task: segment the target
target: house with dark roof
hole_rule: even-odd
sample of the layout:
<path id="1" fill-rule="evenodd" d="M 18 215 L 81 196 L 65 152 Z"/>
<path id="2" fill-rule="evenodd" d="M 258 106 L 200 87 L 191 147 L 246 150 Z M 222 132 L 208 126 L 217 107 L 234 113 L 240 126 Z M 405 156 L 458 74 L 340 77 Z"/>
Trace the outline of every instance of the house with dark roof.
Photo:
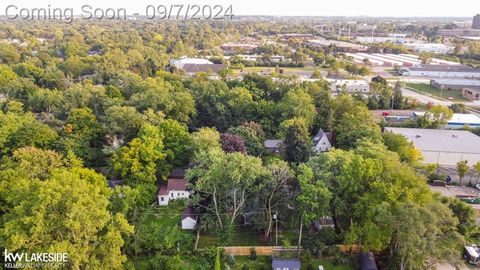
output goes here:
<path id="1" fill-rule="evenodd" d="M 181 223 L 182 229 L 187 230 L 192 230 L 196 228 L 199 216 L 199 211 L 191 206 L 189 206 L 184 210 L 182 214 Z"/>
<path id="2" fill-rule="evenodd" d="M 296 259 L 287 259 L 273 258 L 272 261 L 272 270 L 300 270 L 301 268 L 301 264 L 300 260 Z"/>
<path id="3" fill-rule="evenodd" d="M 178 199 L 187 198 L 190 196 L 190 192 L 186 190 L 186 180 L 182 179 L 177 179 L 169 178 L 167 182 L 167 184 L 162 184 L 159 189 L 157 196 L 158 200 L 158 204 L 162 206 L 167 205 L 168 205 L 170 200 L 174 200 Z"/>
<path id="4" fill-rule="evenodd" d="M 270 153 L 275 155 L 280 153 L 281 148 L 282 140 L 272 139 L 268 139 L 264 141 L 264 145 L 265 147 Z"/>
<path id="5" fill-rule="evenodd" d="M 315 136 L 313 142 L 313 151 L 316 153 L 318 153 L 330 150 L 332 146 L 328 137 L 328 135 L 329 134 L 325 133 L 321 128 Z"/>
<path id="6" fill-rule="evenodd" d="M 123 181 L 121 180 L 108 180 L 108 187 L 112 189 L 114 189 L 114 188 L 123 184 Z"/>

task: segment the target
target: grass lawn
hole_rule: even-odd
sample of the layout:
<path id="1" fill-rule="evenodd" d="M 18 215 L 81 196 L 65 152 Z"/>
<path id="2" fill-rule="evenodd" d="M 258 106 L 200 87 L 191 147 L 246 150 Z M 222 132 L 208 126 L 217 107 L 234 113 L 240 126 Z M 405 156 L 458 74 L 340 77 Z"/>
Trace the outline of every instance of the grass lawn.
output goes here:
<path id="1" fill-rule="evenodd" d="M 275 244 L 275 238 L 273 238 L 269 241 L 263 241 L 260 234 L 256 231 L 249 228 L 240 228 L 235 231 L 232 238 L 232 243 L 228 246 L 269 246 Z M 200 238 L 198 247 L 201 248 L 219 245 L 219 241 L 214 230 L 207 232 L 200 232 Z M 283 245 L 285 240 L 292 245 L 296 245 L 298 237 L 297 231 L 293 230 L 286 230 L 278 232 L 278 244 L 279 246 Z"/>
<path id="2" fill-rule="evenodd" d="M 235 265 L 231 266 L 231 270 L 241 270 L 245 264 L 248 266 L 250 270 L 267 269 L 271 269 L 271 264 L 269 256 L 258 256 L 256 261 L 249 260 L 249 256 L 235 256 Z M 317 270 L 318 266 L 322 265 L 325 270 L 352 270 L 359 269 L 355 262 L 351 265 L 347 264 L 338 265 L 334 263 L 333 259 L 327 258 L 321 258 L 319 259 L 312 259 L 308 261 L 302 260 L 301 265 L 302 263 L 302 270 L 306 270 L 309 264 L 313 265 L 313 269 Z"/>
<path id="3" fill-rule="evenodd" d="M 313 265 L 313 269 L 317 270 L 320 265 L 324 267 L 325 270 L 353 270 L 358 269 L 358 267 L 355 262 L 351 265 L 346 264 L 338 265 L 334 263 L 332 259 L 322 258 L 318 259 L 311 259 L 310 261 L 306 262 L 302 262 L 302 270 L 306 270 L 309 264 Z"/>
<path id="4" fill-rule="evenodd" d="M 229 246 L 261 246 L 268 245 L 270 244 L 261 240 L 258 232 L 242 228 L 234 232 L 231 245 Z M 218 244 L 218 239 L 214 231 L 200 233 L 199 248 L 201 248 L 209 246 L 213 246 Z"/>
<path id="5" fill-rule="evenodd" d="M 185 256 L 181 255 L 181 262 L 178 264 L 181 270 L 205 270 L 207 263 L 204 258 L 200 257 L 190 256 Z M 152 265 L 151 267 L 150 260 L 155 256 L 139 256 L 135 257 L 128 258 L 133 265 L 135 270 L 153 270 Z"/>
<path id="6" fill-rule="evenodd" d="M 407 86 L 419 92 L 425 93 L 430 95 L 444 99 L 446 99 L 457 102 L 468 102 L 469 100 L 463 97 L 461 93 L 461 91 L 448 90 L 444 90 L 442 91 L 428 84 L 421 84 L 407 83 Z"/>
<path id="7" fill-rule="evenodd" d="M 256 260 L 250 260 L 248 256 L 235 256 L 235 265 L 231 266 L 231 270 L 241 270 L 245 264 L 246 265 L 247 265 L 250 270 L 267 269 L 271 269 L 271 264 L 270 260 L 268 256 L 258 256 Z"/>

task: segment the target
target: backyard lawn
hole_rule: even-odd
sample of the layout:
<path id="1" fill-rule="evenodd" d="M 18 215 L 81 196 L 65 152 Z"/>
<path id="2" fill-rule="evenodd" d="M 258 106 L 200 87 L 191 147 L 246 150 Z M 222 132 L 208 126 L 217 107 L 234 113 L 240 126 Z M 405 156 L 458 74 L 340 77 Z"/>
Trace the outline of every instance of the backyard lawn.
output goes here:
<path id="1" fill-rule="evenodd" d="M 241 270 L 245 264 L 250 270 L 267 269 L 271 269 L 271 262 L 269 256 L 258 256 L 256 260 L 250 260 L 248 256 L 235 256 L 235 265 L 229 267 L 233 270 Z M 311 263 L 313 269 L 317 270 L 320 265 L 324 267 L 325 270 L 353 270 L 358 269 L 356 262 L 349 264 L 335 264 L 333 259 L 327 258 L 322 258 L 318 259 L 313 259 L 306 261 L 302 259 L 302 270 L 306 270 Z"/>
<path id="2" fill-rule="evenodd" d="M 461 93 L 461 91 L 445 90 L 442 91 L 428 84 L 419 83 L 419 84 L 410 83 L 406 83 L 407 87 L 422 93 L 428 94 L 432 96 L 457 102 L 464 102 L 469 101 L 469 100 L 463 97 Z"/>
<path id="3" fill-rule="evenodd" d="M 320 265 L 324 267 L 325 270 L 353 270 L 358 269 L 358 268 L 355 261 L 351 264 L 335 264 L 332 259 L 320 258 L 322 259 L 311 259 L 310 261 L 306 262 L 302 262 L 302 270 L 306 270 L 307 269 L 309 264 L 313 265 L 313 269 L 317 270 Z"/>
<path id="4" fill-rule="evenodd" d="M 248 228 L 240 228 L 234 232 L 232 239 L 232 243 L 228 246 L 267 246 L 274 245 L 275 240 L 274 238 L 270 241 L 263 241 L 260 234 L 256 231 Z M 200 248 L 219 245 L 219 241 L 214 231 L 205 232 L 203 230 L 200 234 L 200 238 L 198 247 Z M 297 232 L 293 230 L 278 232 L 278 245 L 284 245 L 285 240 L 292 245 L 296 243 L 298 236 Z"/>

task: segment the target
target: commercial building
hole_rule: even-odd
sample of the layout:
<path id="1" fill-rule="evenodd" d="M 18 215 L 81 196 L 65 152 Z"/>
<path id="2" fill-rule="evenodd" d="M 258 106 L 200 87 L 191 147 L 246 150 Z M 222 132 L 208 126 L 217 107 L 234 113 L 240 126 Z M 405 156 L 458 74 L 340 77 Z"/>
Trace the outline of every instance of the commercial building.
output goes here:
<path id="1" fill-rule="evenodd" d="M 216 73 L 221 70 L 227 69 L 227 65 L 223 64 L 215 64 L 210 61 L 206 59 L 200 58 L 182 58 L 178 59 L 170 59 L 170 67 L 174 67 L 185 72 L 190 75 L 194 75 L 199 72 L 212 72 Z"/>
<path id="2" fill-rule="evenodd" d="M 480 31 L 480 14 L 478 14 L 474 16 L 472 24 L 472 28 L 475 29 L 479 29 Z"/>
<path id="3" fill-rule="evenodd" d="M 422 65 L 417 67 L 403 67 L 398 70 L 399 75 L 405 76 L 420 77 L 426 77 L 449 78 L 480 78 L 480 69 L 472 68 L 468 66 L 458 65 L 455 66 L 451 65 Z"/>
<path id="4" fill-rule="evenodd" d="M 325 79 L 331 83 L 331 89 L 333 92 L 337 92 L 346 91 L 350 93 L 360 92 L 361 93 L 369 93 L 370 91 L 370 86 L 368 82 L 364 80 L 352 80 L 332 79 L 327 78 Z"/>
<path id="5" fill-rule="evenodd" d="M 480 100 L 480 88 L 466 88 L 462 89 L 462 95 L 466 98 L 470 100 L 475 101 Z"/>
<path id="6" fill-rule="evenodd" d="M 326 47 L 333 46 L 340 50 L 348 52 L 362 52 L 368 50 L 368 46 L 361 45 L 353 43 L 346 42 L 334 40 L 329 40 L 321 38 L 317 38 L 319 39 L 311 39 L 304 43 L 308 46 L 315 47 Z"/>
<path id="7" fill-rule="evenodd" d="M 225 52 L 233 53 L 240 52 L 248 52 L 252 51 L 258 47 L 259 45 L 259 43 L 240 43 L 242 42 L 237 43 L 233 42 L 228 42 L 230 43 L 225 43 L 220 46 L 221 49 Z"/>
<path id="8" fill-rule="evenodd" d="M 476 37 L 480 36 L 480 29 L 439 29 L 437 33 L 438 35 L 443 36 L 449 37 L 454 36 L 469 36 Z"/>
<path id="9" fill-rule="evenodd" d="M 365 43 L 373 43 L 371 44 L 378 43 L 391 43 L 402 44 L 407 42 L 408 40 L 404 37 L 389 36 L 385 37 L 359 37 L 361 36 L 355 38 L 358 42 Z"/>
<path id="10" fill-rule="evenodd" d="M 454 48 L 455 47 L 437 43 L 421 43 L 418 42 L 414 43 L 408 43 L 402 44 L 405 46 L 418 52 L 428 52 L 433 53 L 444 54 L 449 53 L 453 51 Z"/>
<path id="11" fill-rule="evenodd" d="M 415 148 L 421 151 L 423 155 L 423 162 L 429 164 L 437 164 L 447 166 L 456 166 L 457 162 L 464 160 L 468 161 L 468 164 L 474 164 L 480 161 L 480 137 L 470 132 L 466 131 L 453 130 L 433 129 L 396 128 L 386 126 L 385 131 L 391 132 L 404 135 L 407 139 L 407 140 L 412 142 Z"/>
<path id="12" fill-rule="evenodd" d="M 455 113 L 452 117 L 447 123 L 446 128 L 455 129 L 461 129 L 467 126 L 471 128 L 480 128 L 480 118 L 477 116 L 473 114 L 459 114 Z"/>
<path id="13" fill-rule="evenodd" d="M 480 126 L 480 118 L 477 116 L 473 114 L 466 114 L 454 113 L 451 119 L 449 119 L 447 123 L 444 127 L 446 129 L 462 129 L 467 126 L 471 128 L 479 128 Z M 413 116 L 414 119 L 425 114 L 425 112 L 415 112 L 414 111 Z"/>
<path id="14" fill-rule="evenodd" d="M 480 80 L 464 79 L 432 79 L 429 84 L 433 86 L 434 87 L 443 90 L 461 90 L 464 88 L 480 88 Z"/>

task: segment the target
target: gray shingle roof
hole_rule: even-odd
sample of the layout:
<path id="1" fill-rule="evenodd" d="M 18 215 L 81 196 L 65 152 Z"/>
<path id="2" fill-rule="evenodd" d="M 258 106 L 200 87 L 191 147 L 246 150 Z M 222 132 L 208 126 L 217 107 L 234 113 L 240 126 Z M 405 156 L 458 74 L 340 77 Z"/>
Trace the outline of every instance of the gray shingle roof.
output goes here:
<path id="1" fill-rule="evenodd" d="M 272 267 L 274 270 L 278 268 L 282 269 L 287 268 L 290 270 L 296 269 L 300 269 L 301 268 L 301 264 L 299 260 L 295 259 L 283 259 L 273 258 L 272 263 Z"/>
<path id="2" fill-rule="evenodd" d="M 280 147 L 280 145 L 282 142 L 282 140 L 272 139 L 268 139 L 264 141 L 264 146 L 267 148 L 276 148 Z"/>
<path id="3" fill-rule="evenodd" d="M 321 128 L 315 136 L 313 141 L 313 145 L 317 145 L 319 141 L 320 141 L 322 137 L 326 135 L 324 131 Z"/>

